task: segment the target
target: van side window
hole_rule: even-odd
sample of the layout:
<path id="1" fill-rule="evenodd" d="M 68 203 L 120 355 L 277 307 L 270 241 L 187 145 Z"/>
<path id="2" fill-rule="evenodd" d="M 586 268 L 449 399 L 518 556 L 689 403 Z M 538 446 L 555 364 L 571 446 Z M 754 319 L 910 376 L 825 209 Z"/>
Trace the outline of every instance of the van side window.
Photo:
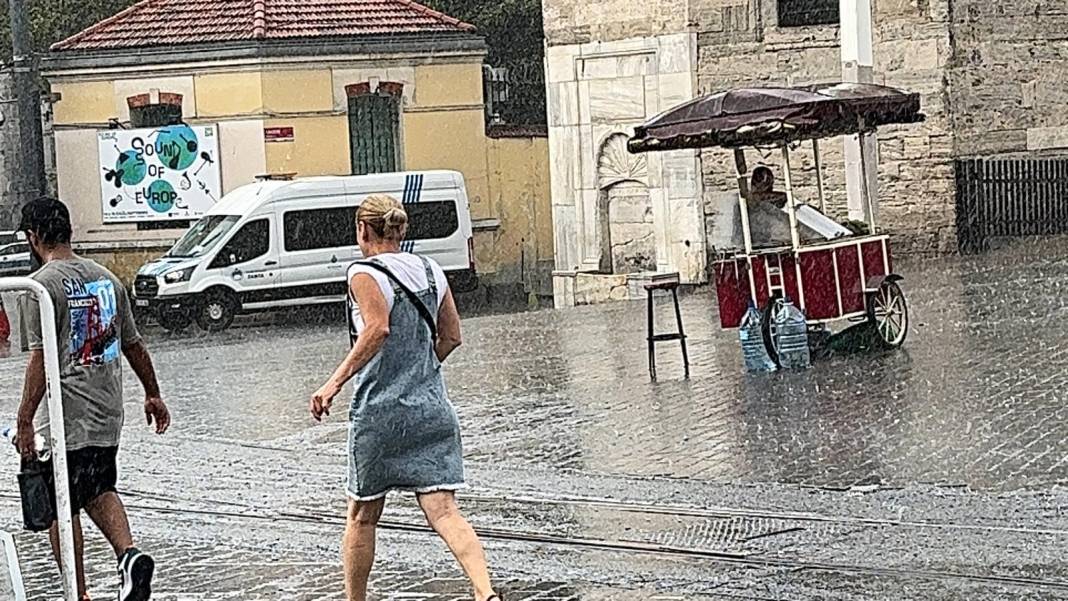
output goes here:
<path id="1" fill-rule="evenodd" d="M 356 246 L 355 207 L 338 207 L 332 208 L 292 211 L 286 212 L 283 217 L 284 249 L 290 252 Z"/>
<path id="2" fill-rule="evenodd" d="M 411 240 L 422 240 L 447 238 L 455 233 L 459 227 L 459 220 L 455 202 L 449 201 L 432 201 L 405 204 L 405 209 L 409 217 L 409 227 L 406 239 Z"/>
<path id="3" fill-rule="evenodd" d="M 270 234 L 269 221 L 265 219 L 258 219 L 247 223 L 229 240 L 216 256 L 208 268 L 220 268 L 243 263 L 263 256 L 269 251 L 270 243 Z"/>

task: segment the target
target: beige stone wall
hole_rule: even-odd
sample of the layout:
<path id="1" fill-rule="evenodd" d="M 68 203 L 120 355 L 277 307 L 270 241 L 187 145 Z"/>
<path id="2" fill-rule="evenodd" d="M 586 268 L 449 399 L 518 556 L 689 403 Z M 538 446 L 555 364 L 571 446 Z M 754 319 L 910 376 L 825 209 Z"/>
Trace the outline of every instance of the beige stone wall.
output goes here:
<path id="1" fill-rule="evenodd" d="M 694 97 L 696 42 L 692 33 L 679 33 L 651 37 L 551 46 L 546 53 L 549 141 L 556 268 L 567 271 L 601 271 L 606 255 L 605 210 L 605 200 L 614 186 L 634 183 L 646 188 L 651 203 L 656 269 L 660 271 L 678 271 L 685 283 L 702 283 L 705 278 L 705 250 L 698 157 L 694 150 L 634 155 L 626 151 L 626 142 L 636 126 L 659 113 Z M 614 244 L 627 240 L 609 240 Z"/>
<path id="2" fill-rule="evenodd" d="M 921 93 L 926 124 L 884 128 L 878 133 L 880 219 L 900 250 L 947 253 L 956 247 L 954 158 L 1011 153 L 1068 154 L 1068 111 L 1064 111 L 1064 83 L 1068 78 L 1068 0 L 1026 0 L 1010 3 L 981 0 L 873 0 L 875 81 Z M 588 43 L 610 43 L 635 37 L 685 32 L 697 35 L 697 94 L 746 85 L 796 85 L 841 78 L 837 27 L 778 28 L 776 0 L 653 0 L 646 2 L 585 3 L 574 0 L 543 0 L 548 46 Z M 706 228 L 711 228 L 720 194 L 735 187 L 731 155 L 723 151 L 705 151 L 702 156 Z M 844 219 L 846 206 L 842 140 L 827 140 L 822 145 L 830 214 Z M 798 195 L 815 203 L 817 198 L 811 149 L 807 146 L 796 154 Z M 751 157 L 750 163 L 779 164 L 778 156 Z M 554 65 L 550 59 L 550 79 L 566 65 Z"/>
<path id="3" fill-rule="evenodd" d="M 944 75 L 950 55 L 947 0 L 884 0 L 875 3 L 875 82 L 919 92 L 928 121 L 921 125 L 889 127 L 879 130 L 879 208 L 881 224 L 894 235 L 896 248 L 924 252 L 945 252 L 955 247 L 955 197 L 949 117 L 946 113 Z M 798 85 L 842 79 L 837 27 L 778 28 L 775 0 L 692 0 L 690 9 L 698 31 L 698 86 L 701 94 L 744 85 Z M 723 150 L 702 152 L 707 228 L 712 226 L 717 204 L 725 190 L 736 190 L 732 156 Z M 842 139 L 823 141 L 821 147 L 829 211 L 836 219 L 846 217 L 846 193 Z M 812 150 L 807 144 L 795 156 L 794 174 L 800 199 L 818 203 Z M 764 161 L 781 174 L 777 152 L 762 157 L 749 153 L 750 165 Z"/>
<path id="4" fill-rule="evenodd" d="M 611 42 L 637 38 L 687 32 L 689 0 L 645 0 L 638 2 L 631 0 L 543 0 L 543 18 L 546 41 L 549 46 L 583 44 L 591 42 Z"/>
<path id="5" fill-rule="evenodd" d="M 951 18 L 955 49 L 954 60 L 949 63 L 950 103 L 953 110 L 956 154 L 960 156 L 984 156 L 993 154 L 1027 152 L 1062 153 L 1068 151 L 1068 113 L 1065 109 L 1066 95 L 1064 82 L 1068 80 L 1068 0 L 1019 0 L 1010 4 L 976 0 L 954 0 Z"/>

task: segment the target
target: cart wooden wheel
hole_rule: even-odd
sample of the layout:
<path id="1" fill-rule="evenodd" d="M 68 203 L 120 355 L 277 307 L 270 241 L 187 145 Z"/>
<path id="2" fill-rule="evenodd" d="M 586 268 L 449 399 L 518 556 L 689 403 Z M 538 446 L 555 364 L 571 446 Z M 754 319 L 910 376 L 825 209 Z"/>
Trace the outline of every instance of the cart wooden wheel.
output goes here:
<path id="1" fill-rule="evenodd" d="M 778 338 L 777 333 L 778 328 L 775 324 L 775 318 L 783 307 L 783 301 L 781 297 L 775 297 L 770 300 L 763 311 L 761 322 L 761 326 L 764 344 L 766 348 L 768 355 L 777 366 L 781 366 L 780 363 L 777 342 Z"/>
<path id="2" fill-rule="evenodd" d="M 874 327 L 882 344 L 888 348 L 896 348 L 901 346 L 907 337 L 909 322 L 908 309 L 904 295 L 898 284 L 891 280 L 885 280 L 876 291 L 868 294 L 867 303 L 868 320 Z"/>

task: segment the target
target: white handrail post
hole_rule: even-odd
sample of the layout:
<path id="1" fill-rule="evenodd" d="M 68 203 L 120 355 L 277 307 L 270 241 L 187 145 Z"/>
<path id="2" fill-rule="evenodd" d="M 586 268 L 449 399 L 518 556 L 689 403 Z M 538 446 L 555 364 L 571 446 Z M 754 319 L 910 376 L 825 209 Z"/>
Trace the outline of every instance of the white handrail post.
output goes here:
<path id="1" fill-rule="evenodd" d="M 49 447 L 52 457 L 55 485 L 61 564 L 61 573 L 65 601 L 79 601 L 77 588 L 72 517 L 67 460 L 64 415 L 60 377 L 58 344 L 56 331 L 54 302 L 42 284 L 28 277 L 0 278 L 0 291 L 29 291 L 37 298 L 39 307 L 46 381 L 46 392 L 49 414 Z"/>
<path id="2" fill-rule="evenodd" d="M 10 587 L 0 587 L 6 593 L 14 595 L 13 601 L 27 601 L 26 596 L 24 583 L 22 577 L 18 556 L 13 536 L 8 532 L 4 531 L 0 531 L 0 548 L 2 546 L 3 560 L 7 568 Z"/>

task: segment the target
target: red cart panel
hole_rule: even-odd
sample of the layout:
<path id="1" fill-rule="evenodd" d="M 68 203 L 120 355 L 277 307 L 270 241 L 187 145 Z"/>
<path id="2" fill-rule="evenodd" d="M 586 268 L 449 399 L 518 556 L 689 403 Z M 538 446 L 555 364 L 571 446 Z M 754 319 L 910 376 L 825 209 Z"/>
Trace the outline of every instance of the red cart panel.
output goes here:
<path id="1" fill-rule="evenodd" d="M 836 281 L 836 273 L 834 255 L 834 249 L 822 249 L 808 252 L 803 251 L 800 255 L 804 296 L 805 314 L 809 319 L 818 320 L 838 319 L 842 315 L 838 300 L 838 285 Z"/>
<path id="2" fill-rule="evenodd" d="M 835 259 L 837 264 L 838 282 L 842 300 L 842 310 L 844 314 L 862 312 L 865 308 L 864 285 L 861 272 L 859 247 L 854 245 L 840 247 L 835 249 Z"/>
<path id="3" fill-rule="evenodd" d="M 863 259 L 865 279 L 865 286 L 872 277 L 888 275 L 889 271 L 888 269 L 889 257 L 888 248 L 884 239 L 865 242 L 861 245 Z"/>
<path id="4" fill-rule="evenodd" d="M 713 266 L 721 326 L 726 329 L 738 328 L 750 302 L 749 276 L 744 259 L 728 259 L 714 262 Z"/>
<path id="5" fill-rule="evenodd" d="M 751 300 L 762 310 L 773 296 L 783 295 L 800 305 L 810 321 L 826 321 L 860 315 L 865 312 L 868 283 L 874 278 L 890 274 L 890 258 L 886 236 L 866 236 L 801 249 L 798 254 L 801 280 L 799 287 L 797 264 L 792 251 L 768 252 L 721 260 L 714 263 L 721 324 L 725 328 L 738 328 Z"/>

